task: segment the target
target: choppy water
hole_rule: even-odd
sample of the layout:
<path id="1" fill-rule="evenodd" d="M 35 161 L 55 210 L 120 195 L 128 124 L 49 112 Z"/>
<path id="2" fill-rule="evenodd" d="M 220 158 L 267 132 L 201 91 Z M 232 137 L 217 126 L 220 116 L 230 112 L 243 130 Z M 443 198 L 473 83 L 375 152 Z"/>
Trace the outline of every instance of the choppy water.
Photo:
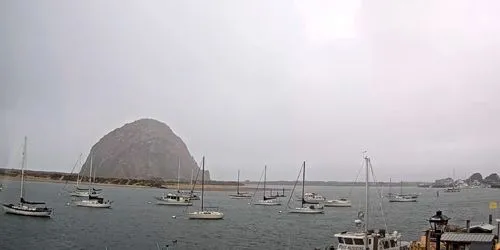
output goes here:
<path id="1" fill-rule="evenodd" d="M 248 200 L 233 200 L 228 197 L 229 192 L 207 192 L 205 197 L 208 205 L 219 206 L 225 214 L 224 220 L 216 221 L 203 221 L 189 220 L 183 216 L 184 208 L 154 205 L 152 196 L 161 194 L 164 190 L 144 188 L 118 187 L 104 187 L 105 198 L 115 201 L 112 209 L 95 209 L 67 206 L 71 198 L 62 192 L 62 184 L 32 182 L 27 184 L 27 198 L 31 200 L 44 200 L 55 211 L 52 219 L 42 219 L 10 215 L 0 213 L 0 249 L 133 249 L 156 249 L 157 242 L 161 245 L 170 244 L 170 249 L 312 249 L 336 243 L 333 233 L 353 229 L 353 222 L 364 201 L 364 189 L 360 187 L 308 187 L 307 191 L 318 192 L 330 198 L 347 195 L 352 191 L 353 208 L 325 208 L 325 214 L 315 215 L 287 214 L 285 207 L 288 197 L 283 199 L 283 207 L 265 207 L 248 205 Z M 388 231 L 398 230 L 403 234 L 405 240 L 417 239 L 420 231 L 428 225 L 427 219 L 439 209 L 452 218 L 451 223 L 464 225 L 466 219 L 471 219 L 473 223 L 487 222 L 489 212 L 488 202 L 496 200 L 500 192 L 498 189 L 474 189 L 464 190 L 460 193 L 448 193 L 440 192 L 440 197 L 436 200 L 436 189 L 405 188 L 405 192 L 421 192 L 422 196 L 417 203 L 394 203 L 382 202 L 388 225 Z M 0 194 L 0 201 L 7 204 L 18 200 L 18 182 L 3 181 L 5 188 Z M 372 225 L 379 228 L 384 227 L 379 207 L 380 200 L 373 198 Z M 199 209 L 199 201 L 197 203 L 190 210 Z M 176 245 L 172 244 L 172 240 L 177 240 Z"/>

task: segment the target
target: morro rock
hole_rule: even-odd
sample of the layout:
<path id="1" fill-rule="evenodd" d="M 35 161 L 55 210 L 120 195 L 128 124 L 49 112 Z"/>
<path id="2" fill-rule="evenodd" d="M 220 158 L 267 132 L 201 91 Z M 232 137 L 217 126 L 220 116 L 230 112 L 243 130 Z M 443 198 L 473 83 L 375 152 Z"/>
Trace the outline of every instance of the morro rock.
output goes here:
<path id="1" fill-rule="evenodd" d="M 99 140 L 91 149 L 91 153 L 87 158 L 79 174 L 88 175 L 91 158 L 92 155 L 92 164 L 97 177 L 113 178 L 146 179 L 160 178 L 166 180 L 177 180 L 178 165 L 180 161 L 180 180 L 189 181 L 193 172 L 194 179 L 200 168 L 189 152 L 187 147 L 183 141 L 165 124 L 156 120 L 150 119 L 141 119 L 134 122 L 126 124 L 122 127 L 112 131 Z M 208 171 L 205 171 L 205 178 L 210 179 Z"/>

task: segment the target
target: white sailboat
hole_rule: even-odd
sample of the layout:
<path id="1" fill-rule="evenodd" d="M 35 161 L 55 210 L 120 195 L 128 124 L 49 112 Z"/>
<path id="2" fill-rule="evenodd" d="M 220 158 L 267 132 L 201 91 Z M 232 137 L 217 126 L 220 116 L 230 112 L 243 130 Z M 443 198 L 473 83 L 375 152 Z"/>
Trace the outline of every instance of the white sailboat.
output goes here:
<path id="1" fill-rule="evenodd" d="M 401 180 L 400 189 L 400 194 L 393 194 L 390 196 L 389 197 L 389 202 L 415 202 L 418 200 L 412 195 L 407 195 L 403 194 L 403 183 Z"/>
<path id="2" fill-rule="evenodd" d="M 358 218 L 355 222 L 359 226 L 364 223 L 364 229 L 354 232 L 345 232 L 334 234 L 338 241 L 337 250 L 358 250 L 362 249 L 371 250 L 383 249 L 390 250 L 409 250 L 409 243 L 401 241 L 401 235 L 396 231 L 391 234 L 386 233 L 386 229 L 369 230 L 369 176 L 371 165 L 369 157 L 365 157 L 366 172 L 365 189 L 366 194 L 365 201 L 365 213 L 361 212 L 358 214 Z"/>
<path id="3" fill-rule="evenodd" d="M 281 202 L 275 197 L 267 197 L 266 194 L 266 187 L 267 169 L 267 164 L 264 169 L 264 173 L 263 192 L 263 199 L 261 200 L 259 200 L 253 203 L 254 205 L 271 206 L 280 206 L 281 204 Z"/>
<path id="4" fill-rule="evenodd" d="M 104 198 L 98 195 L 93 194 L 92 178 L 93 158 L 92 153 L 90 156 L 90 162 L 89 181 L 89 185 L 88 192 L 89 194 L 87 199 L 80 200 L 75 202 L 75 205 L 80 207 L 99 208 L 111 208 L 112 201 L 106 200 L 105 202 Z M 95 172 L 94 174 L 94 180 L 95 178 Z"/>
<path id="5" fill-rule="evenodd" d="M 252 197 L 252 195 L 248 193 L 244 192 L 240 192 L 240 188 L 239 190 L 240 184 L 240 170 L 238 170 L 237 183 L 237 189 L 236 194 L 230 194 L 229 196 L 233 199 L 248 199 Z"/>
<path id="6" fill-rule="evenodd" d="M 178 165 L 177 182 L 177 193 L 165 193 L 160 197 L 155 197 L 157 200 L 157 204 L 160 205 L 181 206 L 192 206 L 193 204 L 190 199 L 189 194 L 187 196 L 182 194 L 184 193 L 180 191 L 180 158 L 179 161 Z"/>
<path id="7" fill-rule="evenodd" d="M 45 206 L 38 206 L 41 205 L 45 205 L 45 202 L 36 202 L 26 201 L 24 198 L 24 170 L 27 164 L 27 137 L 25 137 L 23 152 L 22 158 L 21 177 L 20 200 L 19 204 L 2 204 L 3 208 L 6 213 L 11 214 L 36 217 L 50 217 L 52 213 L 52 208 L 48 208 Z"/>
<path id="8" fill-rule="evenodd" d="M 84 171 L 79 171 L 77 175 L 77 179 L 73 191 L 70 192 L 70 195 L 74 197 L 87 197 L 90 195 L 97 196 L 101 195 L 101 189 L 92 188 L 92 189 L 80 187 L 81 180 L 80 176 L 80 172 L 84 173 L 82 172 Z M 89 187 L 91 181 L 89 177 Z M 84 166 L 85 165 L 82 165 L 82 169 Z"/>
<path id="9" fill-rule="evenodd" d="M 203 157 L 202 160 L 202 179 L 201 200 L 201 209 L 202 210 L 189 213 L 187 215 L 189 219 L 211 220 L 216 220 L 223 219 L 224 215 L 222 212 L 218 211 L 209 210 L 204 207 L 204 186 L 205 166 L 205 157 Z"/>
<path id="10" fill-rule="evenodd" d="M 324 214 L 323 205 L 314 203 L 307 202 L 304 197 L 305 197 L 305 160 L 303 163 L 301 173 L 302 171 L 302 190 L 301 203 L 301 207 L 292 208 L 287 212 L 291 213 L 312 214 Z M 288 202 L 289 204 L 291 200 L 291 196 Z"/>

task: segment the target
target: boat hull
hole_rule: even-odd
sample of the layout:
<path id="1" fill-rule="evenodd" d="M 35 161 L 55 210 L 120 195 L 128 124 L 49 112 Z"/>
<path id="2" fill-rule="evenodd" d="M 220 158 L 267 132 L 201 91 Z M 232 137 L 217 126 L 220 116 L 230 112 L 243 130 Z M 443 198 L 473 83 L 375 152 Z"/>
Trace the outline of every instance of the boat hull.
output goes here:
<path id="1" fill-rule="evenodd" d="M 20 215 L 24 216 L 39 217 L 50 217 L 52 213 L 52 210 L 40 211 L 35 211 L 31 209 L 24 209 L 16 208 L 15 206 L 7 205 L 4 204 L 3 207 L 4 211 L 8 214 Z"/>
<path id="2" fill-rule="evenodd" d="M 322 209 L 312 209 L 307 207 L 305 208 L 294 208 L 288 211 L 290 213 L 308 214 L 323 214 L 324 212 L 324 210 Z"/>
<path id="3" fill-rule="evenodd" d="M 258 201 L 254 203 L 253 204 L 253 205 L 270 206 L 280 206 L 281 204 L 280 202 L 272 200 L 262 200 Z"/>
<path id="4" fill-rule="evenodd" d="M 75 205 L 81 207 L 98 208 L 111 208 L 111 203 L 103 203 L 91 202 L 84 200 L 83 201 L 79 201 L 75 202 Z"/>
<path id="5" fill-rule="evenodd" d="M 408 202 L 417 202 L 417 199 L 413 198 L 409 198 L 407 199 L 389 199 L 389 202 L 397 202 L 401 203 Z"/>
<path id="6" fill-rule="evenodd" d="M 223 219 L 224 215 L 222 212 L 212 211 L 195 211 L 197 212 L 188 213 L 188 215 L 187 215 L 189 219 L 206 220 L 218 220 Z"/>
<path id="7" fill-rule="evenodd" d="M 352 206 L 351 202 L 346 202 L 338 201 L 332 200 L 334 201 L 328 201 L 324 203 L 324 206 L 327 207 L 350 207 Z"/>
<path id="8" fill-rule="evenodd" d="M 253 197 L 250 195 L 245 195 L 231 194 L 233 195 L 229 195 L 231 199 L 249 199 Z"/>
<path id="9" fill-rule="evenodd" d="M 188 202 L 166 201 L 158 200 L 156 204 L 159 205 L 177 206 L 192 206 L 193 204 L 194 203 Z"/>

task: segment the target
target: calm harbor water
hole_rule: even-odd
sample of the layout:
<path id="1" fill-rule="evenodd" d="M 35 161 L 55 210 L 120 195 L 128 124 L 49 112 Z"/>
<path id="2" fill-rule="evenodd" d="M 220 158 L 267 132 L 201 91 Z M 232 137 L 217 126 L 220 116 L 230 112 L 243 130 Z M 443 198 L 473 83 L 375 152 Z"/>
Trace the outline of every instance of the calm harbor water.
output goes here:
<path id="1" fill-rule="evenodd" d="M 314 215 L 286 214 L 286 204 L 288 197 L 282 199 L 283 207 L 264 207 L 248 205 L 249 200 L 233 200 L 227 196 L 232 192 L 206 192 L 206 205 L 219 207 L 225 214 L 224 220 L 216 221 L 203 221 L 189 220 L 183 216 L 185 208 L 154 205 L 153 196 L 161 194 L 164 190 L 148 188 L 116 187 L 104 187 L 105 198 L 114 200 L 113 209 L 95 209 L 67 206 L 71 199 L 62 189 L 64 184 L 31 182 L 26 184 L 26 196 L 28 200 L 44 200 L 55 210 L 52 219 L 42 219 L 0 214 L 0 249 L 146 249 L 157 249 L 155 244 L 170 245 L 169 249 L 312 249 L 336 243 L 333 233 L 354 229 L 354 221 L 358 211 L 363 210 L 364 198 L 364 189 L 360 187 L 307 187 L 307 191 L 321 193 L 330 199 L 351 194 L 353 208 L 325 208 L 325 214 Z M 414 240 L 428 224 L 427 219 L 440 209 L 451 218 L 450 223 L 464 225 L 466 219 L 471 219 L 472 224 L 487 222 L 489 213 L 488 202 L 498 200 L 500 189 L 470 189 L 457 193 L 445 193 L 441 191 L 439 198 L 435 198 L 437 189 L 405 188 L 404 191 L 422 193 L 417 203 L 391 203 L 375 198 L 375 190 L 372 195 L 371 224 L 375 228 L 384 228 L 380 206 L 382 204 L 389 232 L 396 230 L 402 233 L 405 240 Z M 0 192 L 0 200 L 3 204 L 18 201 L 19 188 L 18 182 L 3 181 L 4 191 Z M 199 200 L 195 203 L 189 210 L 199 209 Z"/>

